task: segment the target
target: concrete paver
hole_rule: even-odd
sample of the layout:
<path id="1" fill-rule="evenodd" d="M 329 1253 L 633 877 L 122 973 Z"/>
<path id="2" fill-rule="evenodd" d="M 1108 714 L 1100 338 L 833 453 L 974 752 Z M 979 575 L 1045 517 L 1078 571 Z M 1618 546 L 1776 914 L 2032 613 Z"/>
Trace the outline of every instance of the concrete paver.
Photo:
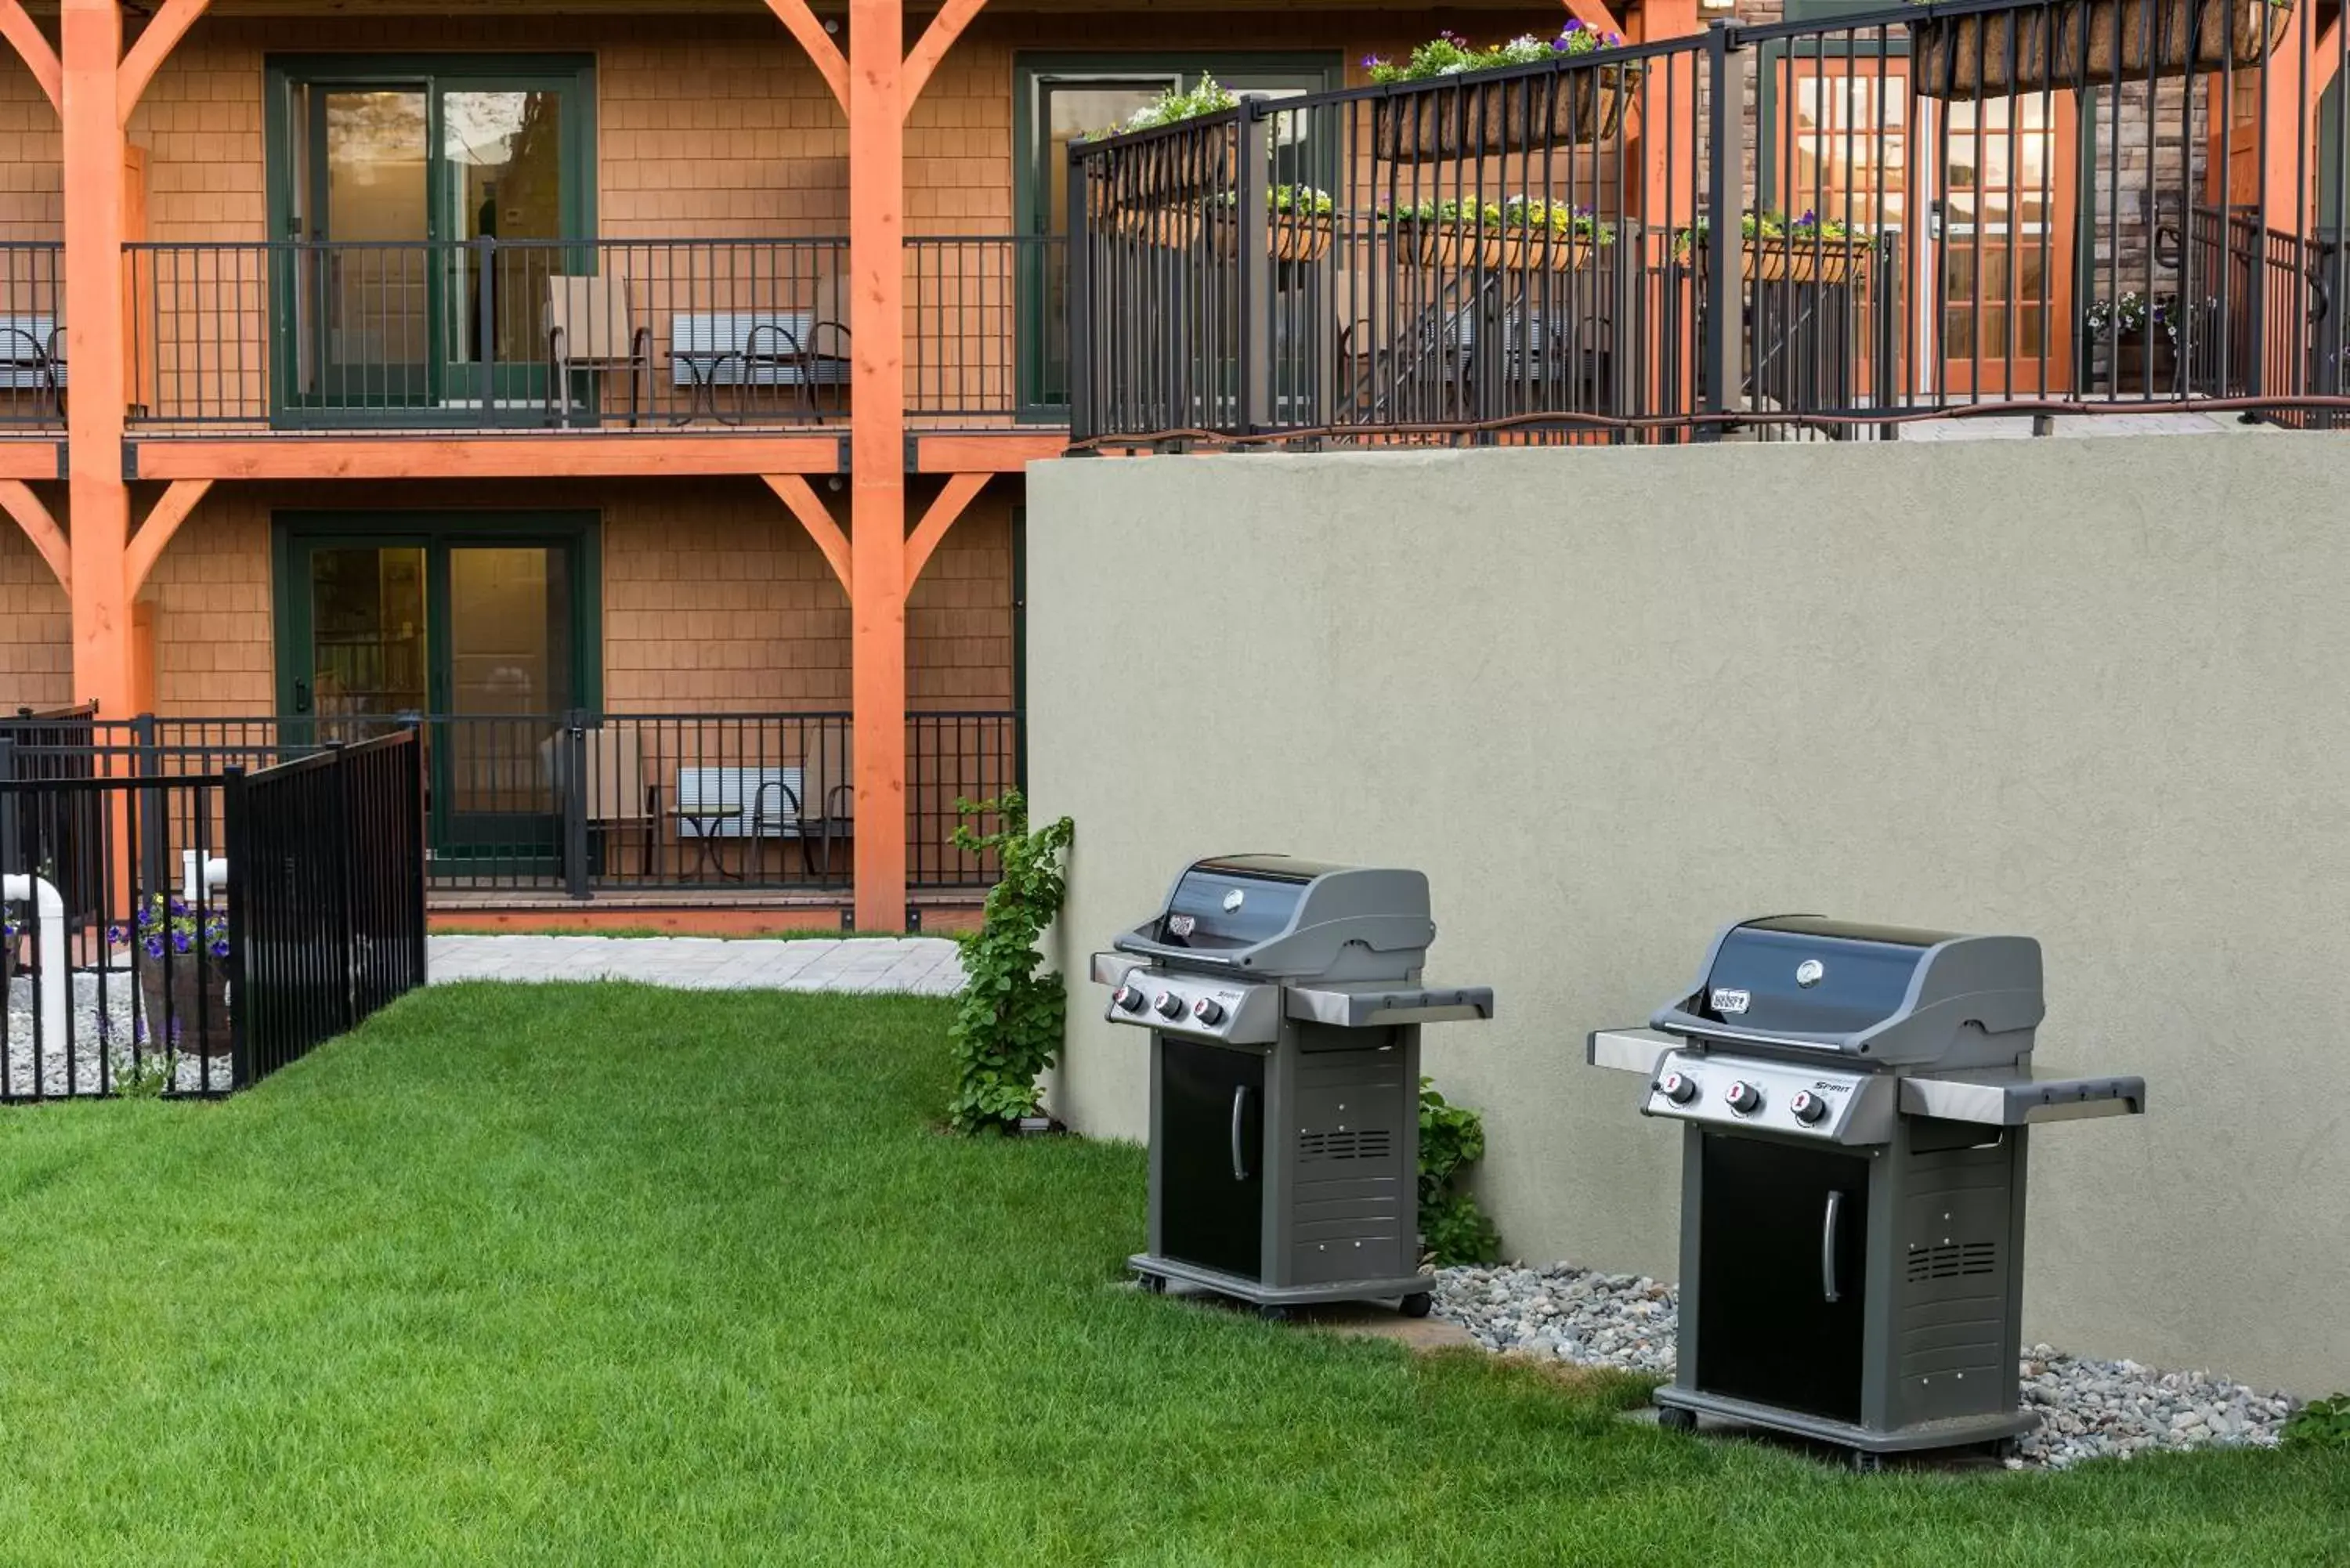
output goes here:
<path id="1" fill-rule="evenodd" d="M 434 983 L 473 980 L 519 981 L 573 981 L 607 978 L 687 989 L 780 989 L 800 991 L 951 995 L 962 983 L 958 948 L 951 940 L 931 937 L 784 940 L 514 935 L 510 936 L 438 936 L 429 939 L 428 973 Z"/>

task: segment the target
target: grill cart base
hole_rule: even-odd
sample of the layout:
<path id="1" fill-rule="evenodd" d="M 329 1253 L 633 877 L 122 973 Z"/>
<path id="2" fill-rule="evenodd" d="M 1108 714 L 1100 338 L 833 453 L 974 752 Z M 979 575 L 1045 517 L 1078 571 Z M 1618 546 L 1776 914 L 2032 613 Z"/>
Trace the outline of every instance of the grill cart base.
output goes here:
<path id="1" fill-rule="evenodd" d="M 1305 1285 L 1276 1286 L 1147 1252 L 1132 1255 L 1127 1262 L 1145 1288 L 1155 1292 L 1171 1283 L 1191 1286 L 1264 1308 L 1287 1308 L 1359 1301 L 1397 1301 L 1404 1316 L 1425 1316 L 1430 1308 L 1434 1280 L 1427 1274 Z"/>
<path id="2" fill-rule="evenodd" d="M 2020 1410 L 2005 1417 L 1984 1416 L 1930 1422 L 1892 1433 L 1804 1415 L 1778 1407 L 1667 1386 L 1657 1389 L 1653 1397 L 1662 1425 L 1693 1427 L 1699 1416 L 1786 1433 L 1859 1452 L 1885 1455 L 2008 1444 L 2037 1427 L 2037 1417 Z"/>

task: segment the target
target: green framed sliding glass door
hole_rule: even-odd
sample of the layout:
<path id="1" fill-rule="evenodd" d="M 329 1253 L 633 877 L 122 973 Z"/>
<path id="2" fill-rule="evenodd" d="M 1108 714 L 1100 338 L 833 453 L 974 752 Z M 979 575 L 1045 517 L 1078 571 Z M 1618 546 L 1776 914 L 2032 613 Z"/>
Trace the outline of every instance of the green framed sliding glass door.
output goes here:
<path id="1" fill-rule="evenodd" d="M 536 423 L 546 394 L 546 276 L 563 261 L 560 251 L 524 245 L 497 259 L 479 241 L 549 241 L 592 237 L 595 142 L 592 64 L 577 57 L 363 57 L 273 58 L 266 84 L 269 202 L 275 240 L 269 270 L 274 416 L 285 424 L 448 423 L 450 410 L 469 410 L 468 424 Z"/>
<path id="2" fill-rule="evenodd" d="M 483 873 L 555 875 L 562 853 L 551 745 L 567 711 L 600 704 L 598 569 L 596 519 L 581 514 L 281 514 L 275 529 L 278 711 L 290 716 L 297 741 L 356 741 L 381 732 L 408 715 L 432 715 L 426 732 L 430 837 L 436 861 Z"/>

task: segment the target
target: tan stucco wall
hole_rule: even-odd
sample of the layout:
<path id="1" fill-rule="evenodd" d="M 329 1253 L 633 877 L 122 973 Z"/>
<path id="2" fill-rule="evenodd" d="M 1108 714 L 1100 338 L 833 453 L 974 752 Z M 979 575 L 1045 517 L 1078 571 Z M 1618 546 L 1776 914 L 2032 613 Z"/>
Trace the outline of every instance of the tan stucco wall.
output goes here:
<path id="1" fill-rule="evenodd" d="M 1075 814 L 1079 836 L 1056 958 L 1076 978 L 1070 1046 L 1054 1091 L 1059 1111 L 1087 1133 L 1139 1137 L 1146 1098 L 1141 1036 L 1102 1023 L 1085 955 L 1150 910 L 1188 857 L 1251 849 L 1419 866 L 1431 876 L 1440 932 L 1430 975 L 1500 988 L 1499 1021 L 1430 1031 L 1429 1065 L 1443 1087 L 1484 1112 L 1492 1143 L 1482 1182 L 1518 1256 L 1672 1273 L 1679 1131 L 1636 1116 L 1637 1081 L 1583 1065 L 1586 1031 L 1638 1021 L 1691 976 L 1718 922 L 1792 909 L 2042 939 L 2050 984 L 2042 1065 L 2145 1073 L 2152 1116 L 2054 1127 L 2034 1139 L 2026 1332 L 2086 1352 L 2227 1371 L 2315 1393 L 2350 1378 L 2350 1045 L 2341 978 L 2350 946 L 2350 842 L 2342 738 L 2350 732 L 2350 535 L 2339 524 L 2350 439 L 2251 433 L 2086 441 L 1063 462 L 1030 471 L 1030 773 L 1039 812 Z"/>

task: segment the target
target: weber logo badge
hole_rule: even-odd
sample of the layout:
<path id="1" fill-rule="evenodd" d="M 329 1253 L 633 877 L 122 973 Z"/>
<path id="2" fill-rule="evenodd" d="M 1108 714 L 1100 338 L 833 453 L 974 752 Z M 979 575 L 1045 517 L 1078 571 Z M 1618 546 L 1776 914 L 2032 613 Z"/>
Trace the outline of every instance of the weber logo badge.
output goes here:
<path id="1" fill-rule="evenodd" d="M 1712 1009 L 1719 1013 L 1731 1016 L 1742 1014 L 1748 1011 L 1751 1004 L 1751 993 L 1745 990 L 1728 988 L 1712 988 L 1710 999 Z"/>
<path id="2" fill-rule="evenodd" d="M 1244 892 L 1239 888 L 1234 888 L 1228 891 L 1222 900 L 1222 909 L 1227 913 L 1238 912 L 1243 907 L 1244 902 Z"/>
<path id="3" fill-rule="evenodd" d="M 1178 938 L 1188 938 L 1195 929 L 1195 918 L 1186 914 L 1176 914 L 1169 917 L 1168 927 L 1170 934 Z"/>
<path id="4" fill-rule="evenodd" d="M 1825 964 L 1817 959 L 1806 959 L 1798 965 L 1794 972 L 1794 977 L 1799 987 L 1808 989 L 1817 984 L 1825 977 Z"/>

